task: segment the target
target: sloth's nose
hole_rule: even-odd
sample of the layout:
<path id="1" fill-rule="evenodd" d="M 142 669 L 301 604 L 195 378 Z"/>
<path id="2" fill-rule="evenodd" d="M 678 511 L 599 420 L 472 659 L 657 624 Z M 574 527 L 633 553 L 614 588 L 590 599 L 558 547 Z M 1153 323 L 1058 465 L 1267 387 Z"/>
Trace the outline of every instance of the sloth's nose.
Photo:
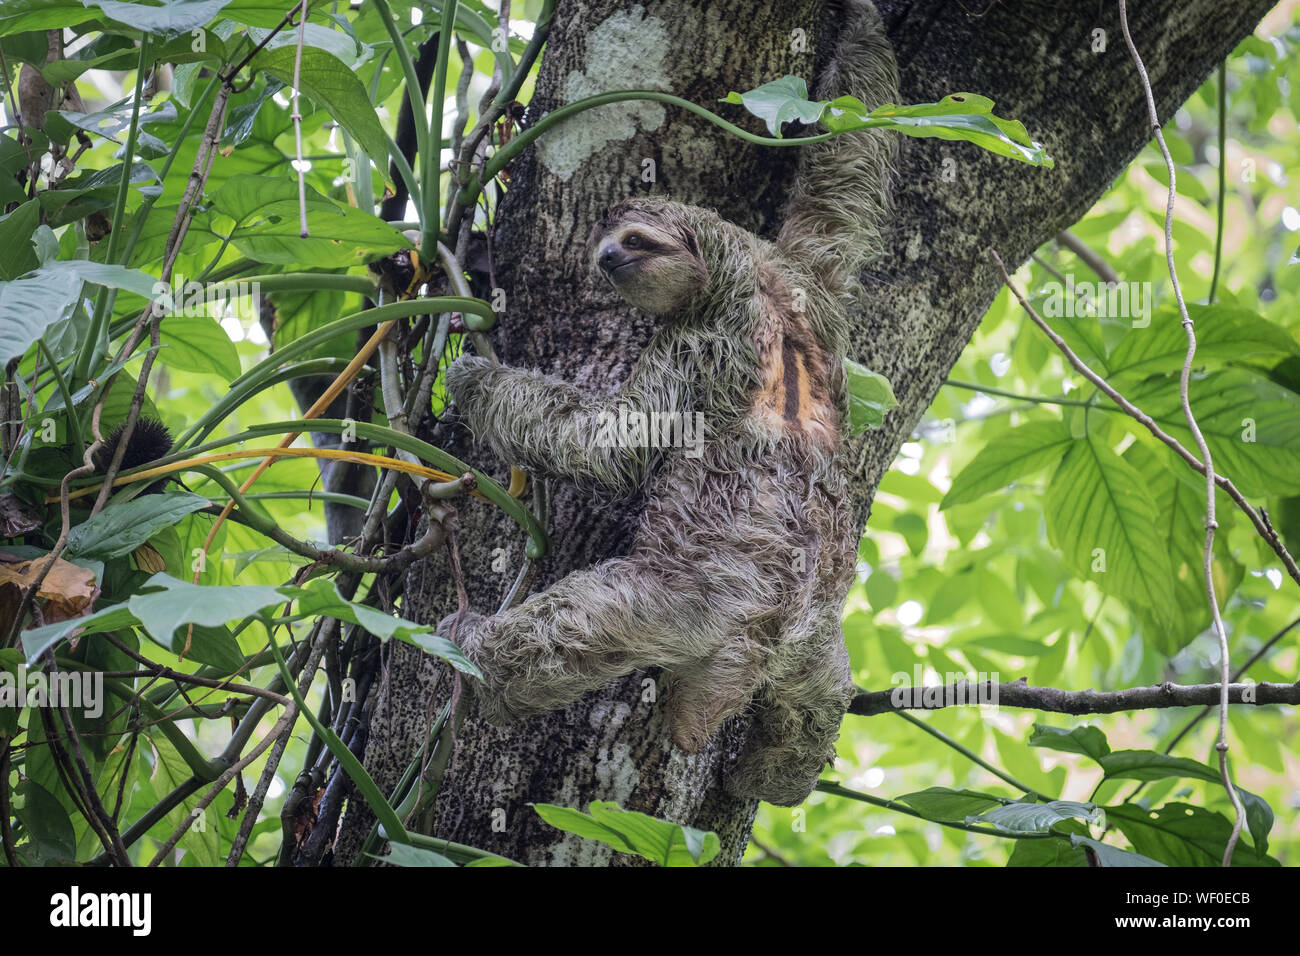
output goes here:
<path id="1" fill-rule="evenodd" d="M 632 261 L 634 257 L 629 254 L 617 243 L 609 243 L 599 251 L 597 261 L 599 266 L 607 272 L 615 269 Z"/>

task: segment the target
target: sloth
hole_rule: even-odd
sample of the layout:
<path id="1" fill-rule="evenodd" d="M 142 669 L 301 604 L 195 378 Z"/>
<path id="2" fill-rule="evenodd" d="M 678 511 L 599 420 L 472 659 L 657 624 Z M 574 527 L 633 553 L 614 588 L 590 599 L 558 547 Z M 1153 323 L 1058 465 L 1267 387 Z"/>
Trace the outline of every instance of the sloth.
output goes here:
<path id="1" fill-rule="evenodd" d="M 594 688 L 640 668 L 660 667 L 672 677 L 665 699 L 673 743 L 688 753 L 700 750 L 728 718 L 749 715 L 745 742 L 723 770 L 729 792 L 789 807 L 804 800 L 834 753 L 834 740 L 854 690 L 839 618 L 855 569 L 858 531 L 850 506 L 843 429 L 847 414 L 847 386 L 842 361 L 848 347 L 848 314 L 861 297 L 855 274 L 878 250 L 889 155 L 887 135 L 877 131 L 845 135 L 805 148 L 782 228 L 775 242 L 766 241 L 704 209 L 647 196 L 618 202 L 592 231 L 586 249 L 593 272 L 634 307 L 662 318 L 621 390 L 610 396 L 588 394 L 552 376 L 463 355 L 446 370 L 447 392 L 475 437 L 503 459 L 590 491 L 628 496 L 644 490 L 647 499 L 628 553 L 573 573 L 509 610 L 489 616 L 467 611 L 440 623 L 483 672 L 479 713 L 497 723 L 563 708 Z M 840 31 L 834 59 L 817 93 L 823 99 L 851 93 L 871 106 L 896 99 L 897 69 L 874 6 L 857 1 L 838 3 Z M 611 440 L 610 422 L 699 415 L 705 429 L 700 447 L 662 447 L 663 442 Z"/>

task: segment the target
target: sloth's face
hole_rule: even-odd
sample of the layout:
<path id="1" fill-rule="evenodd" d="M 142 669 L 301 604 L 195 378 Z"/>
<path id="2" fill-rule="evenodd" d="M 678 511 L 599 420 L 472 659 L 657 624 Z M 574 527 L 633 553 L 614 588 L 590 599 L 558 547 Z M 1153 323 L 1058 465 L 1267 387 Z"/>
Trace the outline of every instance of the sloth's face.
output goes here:
<path id="1" fill-rule="evenodd" d="M 595 226 L 588 241 L 588 252 L 593 270 L 611 284 L 628 303 L 651 314 L 662 315 L 680 310 L 707 288 L 709 277 L 692 229 L 669 203 L 622 203 Z"/>

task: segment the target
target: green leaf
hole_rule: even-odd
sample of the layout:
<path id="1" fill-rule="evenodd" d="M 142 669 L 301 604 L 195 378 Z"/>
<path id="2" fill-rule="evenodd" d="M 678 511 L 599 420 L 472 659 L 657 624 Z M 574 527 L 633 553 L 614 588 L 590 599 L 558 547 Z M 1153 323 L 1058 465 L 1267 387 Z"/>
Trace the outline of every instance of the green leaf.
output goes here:
<path id="1" fill-rule="evenodd" d="M 352 70 L 331 53 L 307 46 L 302 52 L 299 90 L 327 112 L 362 146 L 368 155 L 378 161 L 388 156 L 388 140 L 364 85 Z M 294 44 L 260 52 L 254 65 L 289 86 L 293 84 L 296 50 Z"/>
<path id="2" fill-rule="evenodd" d="M 988 825 L 1002 832 L 1016 834 L 1043 833 L 1050 832 L 1053 825 L 1068 819 L 1077 818 L 1090 823 L 1098 823 L 1101 819 L 1101 811 L 1095 804 L 1056 800 L 1045 803 L 1019 801 L 1002 805 L 981 814 L 968 815 L 965 823 Z"/>
<path id="3" fill-rule="evenodd" d="M 752 114 L 762 119 L 772 136 L 781 136 L 781 127 L 786 123 L 796 121 L 810 125 L 819 121 L 826 108 L 827 103 L 810 101 L 806 81 L 801 77 L 786 75 L 744 93 L 731 92 L 721 101 L 743 106 Z"/>
<path id="4" fill-rule="evenodd" d="M 126 603 L 130 611 L 149 634 L 165 648 L 180 650 L 173 642 L 175 629 L 190 623 L 215 626 L 256 614 L 264 608 L 287 601 L 285 592 L 291 593 L 296 589 L 249 585 L 198 585 L 180 580 L 161 572 L 146 580 L 144 587 L 162 589 L 131 596 Z"/>
<path id="5" fill-rule="evenodd" d="M 1148 781 L 1170 778 L 1185 778 L 1196 779 L 1221 786 L 1221 777 L 1218 769 L 1194 760 L 1146 750 L 1125 750 L 1106 755 L 1098 760 L 1104 770 L 1106 779 L 1124 779 Z M 1269 834 L 1274 823 L 1274 814 L 1268 803 L 1257 795 L 1240 787 L 1235 788 L 1242 802 L 1252 839 L 1260 853 L 1267 853 Z"/>
<path id="6" fill-rule="evenodd" d="M 920 556 L 927 542 L 929 529 L 924 517 L 913 512 L 903 512 L 896 515 L 890 525 L 891 530 L 895 531 L 903 536 L 910 552 L 914 556 Z"/>
<path id="7" fill-rule="evenodd" d="M 820 121 L 828 131 L 840 133 L 872 128 L 884 128 L 921 138 L 933 137 L 971 142 L 995 154 L 1050 168 L 1054 162 L 1041 145 L 1032 141 L 1021 123 L 995 116 L 993 100 L 973 93 L 953 93 L 939 102 L 903 106 L 887 104 L 870 111 L 859 99 L 845 95 L 830 101 L 809 101 L 806 83 L 799 77 L 785 76 L 744 93 L 730 92 L 722 101 L 742 105 L 764 121 L 772 135 L 780 137 L 782 124 L 796 120 L 808 124 Z"/>
<path id="8" fill-rule="evenodd" d="M 621 852 L 633 853 L 665 866 L 690 866 L 708 863 L 720 852 L 720 843 L 716 834 L 657 819 L 642 813 L 622 810 L 615 802 L 593 801 L 589 806 L 589 815 L 573 809 L 549 804 L 534 804 L 536 811 L 546 822 L 559 829 L 606 844 Z"/>
<path id="9" fill-rule="evenodd" d="M 1188 304 L 1188 312 L 1195 325 L 1197 345 L 1193 368 L 1201 368 L 1252 359 L 1273 361 L 1300 353 L 1300 344 L 1288 330 L 1266 320 L 1253 310 L 1224 305 L 1206 305 Z M 1187 341 L 1178 311 L 1170 306 L 1156 310 L 1148 327 L 1129 329 L 1110 355 L 1111 379 L 1113 383 L 1121 377 L 1131 380 L 1154 374 L 1180 373 L 1185 357 Z"/>
<path id="10" fill-rule="evenodd" d="M 12 811 L 22 824 L 41 862 L 61 861 L 67 863 L 76 859 L 76 835 L 73 823 L 61 803 L 47 790 L 31 779 L 25 779 L 17 791 L 23 796 L 23 806 Z M 9 786 L 7 779 L 3 784 Z"/>
<path id="11" fill-rule="evenodd" d="M 142 272 L 120 266 L 78 260 L 74 261 L 49 261 L 22 278 L 0 283 L 0 365 L 23 355 L 51 324 L 70 316 L 82 293 L 82 286 L 88 282 L 126 290 L 150 299 L 156 279 Z"/>
<path id="12" fill-rule="evenodd" d="M 970 790 L 957 790 L 941 787 L 932 787 L 925 790 L 904 795 L 896 799 L 911 807 L 927 819 L 939 822 L 955 823 L 964 822 L 967 818 L 979 815 L 1011 801 Z"/>
<path id="13" fill-rule="evenodd" d="M 223 675 L 235 674 L 244 666 L 245 657 L 236 640 L 227 627 L 223 626 L 214 627 L 195 624 L 193 628 L 191 645 L 188 658 L 214 667 Z"/>
<path id="14" fill-rule="evenodd" d="M 1086 848 L 1092 851 L 1098 864 L 1103 867 L 1158 867 L 1166 865 L 1143 855 L 1111 846 L 1102 842 L 1076 834 L 1071 834 L 1070 838 L 1071 846 L 1077 848 Z"/>
<path id="15" fill-rule="evenodd" d="M 1090 866 L 1086 853 L 1081 849 L 1075 848 L 1066 839 L 1023 839 L 1017 840 L 1006 865 L 1012 867 L 1086 867 Z"/>
<path id="16" fill-rule="evenodd" d="M 166 492 L 144 495 L 125 502 L 112 502 L 96 515 L 72 529 L 68 537 L 67 554 L 71 557 L 110 559 L 128 554 L 163 528 L 173 525 L 184 516 L 210 505 L 207 498 L 187 492 Z"/>
<path id="17" fill-rule="evenodd" d="M 974 501 L 1059 461 L 1075 441 L 1062 421 L 1055 420 L 1022 425 L 989 442 L 956 476 L 940 505 L 941 510 L 957 505 Z"/>
<path id="18" fill-rule="evenodd" d="M 108 633 L 138 623 L 125 605 L 119 604 L 102 609 L 90 615 L 25 630 L 21 634 L 24 652 L 28 666 L 33 665 L 44 652 L 75 631 L 84 634 Z"/>
<path id="19" fill-rule="evenodd" d="M 164 361 L 169 367 L 183 371 L 218 374 L 228 383 L 239 377 L 242 372 L 237 350 L 227 333 L 215 319 L 205 315 L 197 316 L 173 315 L 166 317 L 160 325 L 161 342 L 170 348 L 164 355 Z"/>
<path id="20" fill-rule="evenodd" d="M 96 11 L 88 10 L 80 0 L 6 0 L 0 7 L 0 36 L 26 31 L 46 30 L 76 25 L 95 19 Z"/>
<path id="21" fill-rule="evenodd" d="M 394 842 L 390 844 L 390 853 L 385 856 L 369 855 L 388 864 L 401 867 L 457 867 L 453 861 L 442 855 L 431 850 Z"/>
<path id="22" fill-rule="evenodd" d="M 46 35 L 38 30 L 6 37 L 0 45 L 9 64 L 20 63 L 27 63 L 39 68 L 45 65 L 48 52 L 48 44 Z"/>
<path id="23" fill-rule="evenodd" d="M 259 209 L 255 220 L 236 229 L 230 242 L 245 255 L 264 263 L 283 265 L 301 264 L 319 268 L 342 268 L 358 265 L 409 246 L 411 242 L 394 228 L 373 215 L 351 207 L 307 205 L 308 236 L 302 238 L 299 203 L 294 199 L 270 204 Z"/>
<path id="24" fill-rule="evenodd" d="M 459 647 L 447 639 L 435 634 L 433 626 L 417 624 L 359 603 L 347 601 L 339 593 L 333 579 L 317 578 L 308 581 L 301 589 L 293 589 L 299 594 L 298 613 L 304 615 L 324 615 L 358 625 L 382 640 L 395 639 L 419 648 L 446 661 L 459 671 L 481 679 L 481 672 Z"/>
<path id="25" fill-rule="evenodd" d="M 39 267 L 40 263 L 33 249 L 32 236 L 39 224 L 40 208 L 37 200 L 30 200 L 0 218 L 0 280 L 10 281 Z"/>
<path id="26" fill-rule="evenodd" d="M 842 97 L 831 102 L 826 126 L 834 131 L 855 130 L 870 124 L 896 130 L 915 137 L 936 137 L 947 140 L 968 141 L 996 154 L 1051 169 L 1054 162 L 1041 145 L 1031 140 L 1024 126 L 1019 122 L 998 117 L 992 112 L 994 105 L 992 99 L 971 93 L 953 93 L 936 103 L 905 106 L 887 105 L 866 113 L 864 104 L 851 97 Z"/>
<path id="27" fill-rule="evenodd" d="M 1150 491 L 1157 510 L 1157 531 L 1170 558 L 1175 598 L 1175 609 L 1171 622 L 1159 627 L 1154 620 L 1145 623 L 1144 634 L 1163 655 L 1170 656 L 1178 652 L 1211 624 L 1210 610 L 1205 590 L 1203 564 L 1206 506 L 1204 480 L 1164 448 L 1136 442 L 1125 451 L 1124 458 L 1138 470 Z M 1243 578 L 1245 568 L 1233 558 L 1226 529 L 1232 518 L 1232 506 L 1225 493 L 1216 492 L 1219 521 L 1224 528 L 1216 535 L 1213 567 L 1216 593 L 1220 608 L 1224 609 Z"/>
<path id="28" fill-rule="evenodd" d="M 872 572 L 865 583 L 865 589 L 868 602 L 872 610 L 878 612 L 888 608 L 893 605 L 898 592 L 898 581 L 886 571 L 878 569 Z"/>
<path id="29" fill-rule="evenodd" d="M 51 85 L 73 81 L 90 69 L 117 70 L 133 69 L 138 61 L 138 48 L 126 37 L 119 34 L 103 34 L 100 41 L 89 44 L 67 58 L 42 65 L 42 74 Z M 224 42 L 214 31 L 208 31 L 204 39 L 204 50 L 194 50 L 195 39 L 188 30 L 184 34 L 152 48 L 150 53 L 157 62 L 177 64 L 192 64 L 204 61 L 222 61 L 227 57 Z M 68 118 L 68 112 L 59 111 L 60 115 Z M 127 102 L 126 111 L 129 116 L 130 106 Z M 142 126 L 146 118 L 142 116 L 140 121 Z"/>
<path id="30" fill-rule="evenodd" d="M 1222 815 L 1203 808 L 1181 803 L 1171 803 L 1152 811 L 1135 804 L 1123 804 L 1105 808 L 1108 821 L 1120 830 L 1138 853 L 1171 866 L 1220 866 L 1233 825 Z M 1276 862 L 1244 843 L 1239 843 L 1234 852 L 1233 866 L 1276 866 Z"/>
<path id="31" fill-rule="evenodd" d="M 847 377 L 849 392 L 849 413 L 848 434 L 852 436 L 881 425 L 887 412 L 898 404 L 888 379 L 878 373 L 869 370 L 846 357 L 843 362 Z"/>
<path id="32" fill-rule="evenodd" d="M 253 216 L 265 207 L 274 203 L 292 202 L 296 204 L 298 200 L 297 182 L 282 176 L 239 174 L 230 177 L 212 196 L 212 204 L 215 209 L 233 219 L 238 225 Z M 338 205 L 309 186 L 305 189 L 304 200 L 309 207 L 319 207 L 332 210 L 339 209 Z"/>
<path id="33" fill-rule="evenodd" d="M 352 70 L 366 62 L 372 54 L 372 47 L 343 32 L 309 22 L 304 27 L 304 53 L 309 49 L 316 49 L 329 53 Z M 298 41 L 298 32 L 296 28 L 282 31 L 267 42 L 265 50 L 276 50 L 283 47 L 294 48 Z M 270 30 L 253 27 L 248 32 L 250 39 L 259 44 L 270 34 Z M 260 59 L 254 59 L 253 70 L 260 66 Z M 347 19 L 340 18 L 344 24 Z M 490 40 L 485 46 L 492 45 Z"/>
<path id="34" fill-rule="evenodd" d="M 1282 494 L 1300 494 L 1300 397 L 1260 374 L 1240 369 L 1227 369 L 1192 380 L 1189 390 L 1192 410 L 1211 450 L 1216 472 L 1231 478 L 1245 496 L 1267 497 Z M 1195 455 L 1197 449 L 1182 412 L 1177 378 L 1156 378 L 1133 389 L 1127 397 Z"/>
<path id="35" fill-rule="evenodd" d="M 1146 781 L 1172 777 L 1189 777 L 1215 782 L 1220 779 L 1217 771 L 1195 760 L 1146 750 L 1124 750 L 1108 754 L 1097 760 L 1103 768 L 1108 779 L 1128 779 Z"/>
<path id="36" fill-rule="evenodd" d="M 111 19 L 146 33 L 153 33 L 169 36 L 185 33 L 210 23 L 231 0 L 161 0 L 156 4 L 131 3 L 118 0 L 84 0 L 86 6 L 98 7 Z"/>
<path id="37" fill-rule="evenodd" d="M 1149 609 L 1162 623 L 1173 615 L 1173 587 L 1169 559 L 1156 528 L 1156 512 L 1147 487 L 1135 470 L 1103 443 L 1090 435 L 1073 443 L 1048 487 L 1045 506 L 1049 537 L 1078 577 L 1095 582 L 1101 590 Z"/>
<path id="38" fill-rule="evenodd" d="M 1083 725 L 1072 728 L 1060 728 L 1034 723 L 1033 733 L 1028 742 L 1030 746 L 1041 747 L 1058 751 L 1082 754 L 1090 757 L 1095 760 L 1100 760 L 1111 752 L 1104 732 L 1099 727 Z"/>

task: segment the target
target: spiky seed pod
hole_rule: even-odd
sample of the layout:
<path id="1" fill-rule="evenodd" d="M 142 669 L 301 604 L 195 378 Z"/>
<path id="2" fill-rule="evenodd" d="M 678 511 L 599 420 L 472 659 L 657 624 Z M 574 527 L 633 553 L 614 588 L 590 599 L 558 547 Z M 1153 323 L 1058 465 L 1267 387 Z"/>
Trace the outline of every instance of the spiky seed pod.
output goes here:
<path id="1" fill-rule="evenodd" d="M 156 419 L 140 417 L 128 440 L 119 471 L 124 471 L 147 464 L 167 455 L 172 449 L 173 439 L 167 427 Z M 112 431 L 94 457 L 95 466 L 101 474 L 106 472 L 114 457 L 125 431 L 125 421 Z M 170 479 L 164 478 L 149 484 L 144 493 L 156 493 L 162 491 Z"/>

